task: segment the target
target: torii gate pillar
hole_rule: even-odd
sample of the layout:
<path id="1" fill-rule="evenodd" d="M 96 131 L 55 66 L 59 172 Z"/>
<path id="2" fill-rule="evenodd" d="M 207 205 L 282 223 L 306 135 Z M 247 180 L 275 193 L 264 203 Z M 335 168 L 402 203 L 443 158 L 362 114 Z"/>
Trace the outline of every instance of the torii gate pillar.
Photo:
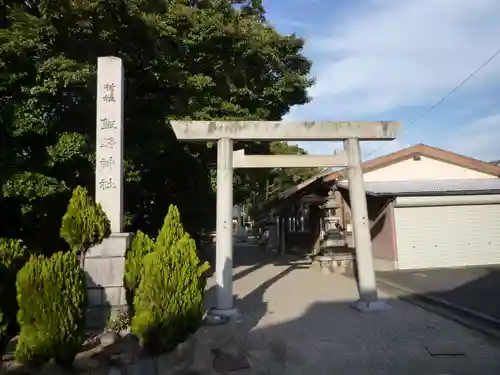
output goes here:
<path id="1" fill-rule="evenodd" d="M 236 312 L 233 307 L 233 246 L 232 225 L 233 203 L 233 141 L 228 138 L 222 138 L 217 141 L 217 185 L 216 200 L 217 204 L 216 213 L 216 269 L 215 273 L 216 279 L 216 294 L 217 304 L 215 314 L 222 315 L 234 315 Z"/>
<path id="2" fill-rule="evenodd" d="M 358 310 L 367 311 L 386 309 L 388 305 L 378 300 L 373 263 L 372 247 L 363 179 L 359 144 L 359 140 L 395 140 L 399 124 L 395 122 L 300 122 L 246 121 L 170 121 L 178 140 L 197 141 L 217 141 L 217 199 L 216 250 L 216 306 L 212 313 L 219 316 L 233 316 L 237 313 L 233 300 L 233 253 L 232 230 L 233 184 L 233 167 L 299 167 L 314 163 L 321 167 L 331 162 L 331 166 L 348 166 L 349 187 L 354 228 L 358 277 L 359 300 L 353 304 Z M 344 141 L 344 147 L 347 155 L 317 157 L 305 155 L 298 159 L 296 155 L 247 156 L 235 153 L 238 157 L 233 159 L 233 140 L 240 141 Z"/>

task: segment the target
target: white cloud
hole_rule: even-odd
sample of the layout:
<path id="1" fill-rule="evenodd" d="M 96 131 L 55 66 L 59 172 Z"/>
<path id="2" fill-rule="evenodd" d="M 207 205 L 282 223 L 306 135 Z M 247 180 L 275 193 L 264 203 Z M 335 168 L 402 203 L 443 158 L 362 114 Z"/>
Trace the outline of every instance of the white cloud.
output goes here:
<path id="1" fill-rule="evenodd" d="M 338 20 L 327 36 L 311 39 L 308 48 L 314 59 L 317 82 L 310 93 L 319 103 L 327 100 L 332 104 L 326 108 L 331 113 L 354 116 L 363 113 L 380 113 L 404 106 L 426 105 L 438 99 L 473 71 L 500 47 L 500 0 L 400 0 L 396 1 L 370 0 L 368 6 L 346 15 Z M 500 64 L 491 63 L 466 88 L 471 89 L 494 79 L 500 78 Z"/>
<path id="2" fill-rule="evenodd" d="M 331 22 L 332 27 L 320 37 L 309 38 L 306 45 L 307 54 L 313 61 L 313 72 L 317 83 L 310 91 L 313 101 L 305 106 L 294 107 L 286 119 L 307 120 L 403 120 L 403 134 L 394 142 L 366 143 L 362 148 L 363 156 L 373 158 L 418 143 L 425 143 L 475 157 L 486 159 L 500 157 L 497 147 L 500 141 L 500 124 L 498 116 L 487 116 L 485 103 L 489 103 L 488 107 L 500 107 L 498 96 L 500 89 L 500 55 L 436 110 L 410 128 L 408 122 L 435 103 L 475 70 L 500 47 L 500 0 L 366 0 L 362 6 L 337 15 Z M 342 145 L 328 143 L 302 143 L 311 152 L 317 154 L 328 153 Z M 398 118 L 383 118 L 390 112 L 397 113 Z M 463 121 L 459 118 L 470 118 L 475 116 L 479 119 Z M 412 114 L 406 110 L 414 106 Z M 440 112 L 437 122 L 436 112 Z M 496 91 L 496 96 L 489 95 Z"/>
<path id="3" fill-rule="evenodd" d="M 489 161 L 500 159 L 500 113 L 475 120 L 470 123 L 460 127 L 451 135 L 448 138 L 444 145 L 446 148 L 458 153 Z"/>
<path id="4" fill-rule="evenodd" d="M 371 159 L 397 151 L 414 145 L 418 143 L 422 143 L 441 148 L 467 156 L 487 161 L 496 160 L 500 159 L 500 113 L 491 114 L 471 121 L 459 126 L 451 124 L 450 128 L 433 131 L 416 127 L 407 131 L 402 131 L 398 138 L 392 141 L 371 141 L 361 142 L 361 150 L 363 160 Z M 305 148 L 312 154 L 321 155 L 332 154 L 334 150 L 341 150 L 343 147 L 341 142 L 298 142 L 299 146 Z"/>

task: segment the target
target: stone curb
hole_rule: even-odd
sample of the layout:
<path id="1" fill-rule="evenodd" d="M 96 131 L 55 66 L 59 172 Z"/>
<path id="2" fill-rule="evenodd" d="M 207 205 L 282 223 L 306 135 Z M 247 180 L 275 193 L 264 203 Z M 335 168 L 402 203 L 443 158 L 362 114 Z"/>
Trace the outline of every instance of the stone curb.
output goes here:
<path id="1" fill-rule="evenodd" d="M 496 339 L 500 340 L 500 320 L 496 319 L 474 310 L 457 305 L 436 297 L 424 295 L 393 282 L 377 277 L 377 286 L 386 293 L 394 296 L 451 320 Z"/>

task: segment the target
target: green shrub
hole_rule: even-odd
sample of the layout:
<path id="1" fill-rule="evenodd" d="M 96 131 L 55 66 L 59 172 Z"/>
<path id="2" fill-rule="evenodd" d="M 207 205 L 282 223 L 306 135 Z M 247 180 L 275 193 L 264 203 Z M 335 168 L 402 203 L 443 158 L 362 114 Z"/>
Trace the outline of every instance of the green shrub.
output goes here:
<path id="1" fill-rule="evenodd" d="M 33 256 L 20 271 L 17 276 L 17 298 L 19 306 L 18 319 L 20 330 L 19 339 L 15 354 L 16 359 L 23 363 L 43 363 L 53 358 L 60 364 L 70 364 L 81 346 L 85 331 L 85 315 L 87 298 L 84 273 L 72 252 L 58 252 L 51 257 Z"/>
<path id="2" fill-rule="evenodd" d="M 184 231 L 180 218 L 179 212 L 176 206 L 170 205 L 162 228 L 155 243 L 145 235 L 139 232 L 137 237 L 127 260 L 126 281 L 129 288 L 134 288 L 132 330 L 139 338 L 142 345 L 152 353 L 171 350 L 199 327 L 203 314 L 205 281 L 204 274 L 209 265 L 200 261 L 194 240 Z"/>
<path id="3" fill-rule="evenodd" d="M 154 248 L 155 244 L 151 238 L 141 231 L 138 231 L 135 235 L 130 248 L 127 252 L 125 266 L 125 272 L 124 276 L 126 289 L 133 292 L 137 287 L 139 283 L 144 256 L 152 252 Z"/>
<path id="4" fill-rule="evenodd" d="M 184 235 L 184 230 L 181 223 L 179 210 L 176 206 L 170 205 L 162 227 L 157 237 L 156 242 L 143 232 L 139 231 L 136 234 L 129 250 L 126 255 L 125 273 L 124 278 L 125 284 L 129 296 L 132 300 L 135 289 L 138 287 L 140 281 L 141 273 L 145 256 L 155 250 L 170 249 L 172 245 L 178 242 Z"/>
<path id="5" fill-rule="evenodd" d="M 82 264 L 86 251 L 91 247 L 102 242 L 102 241 L 111 234 L 110 223 L 100 204 L 96 204 L 89 196 L 85 188 L 78 186 L 73 192 L 68 207 L 67 211 L 63 217 L 60 233 L 61 237 L 68 243 L 73 252 L 80 254 Z"/>
<path id="6" fill-rule="evenodd" d="M 180 215 L 178 208 L 174 205 L 170 205 L 162 227 L 157 237 L 156 244 L 160 246 L 165 249 L 170 249 L 170 247 L 179 241 L 183 237 L 185 233 L 181 222 Z"/>
<path id="7" fill-rule="evenodd" d="M 134 298 L 134 308 L 135 314 L 132 320 L 132 332 L 139 337 L 141 344 L 147 350 L 154 353 L 172 350 L 198 328 L 202 319 L 204 304 L 204 273 L 209 266 L 205 263 L 201 263 L 198 257 L 194 240 L 185 234 L 178 242 L 170 247 L 169 251 L 155 251 L 145 256 L 142 276 Z"/>
<path id="8" fill-rule="evenodd" d="M 18 332 L 18 326 L 16 317 L 18 308 L 16 297 L 16 275 L 26 262 L 28 257 L 28 252 L 21 240 L 0 238 L 0 312 L 1 316 L 0 321 L 0 344 L 3 348 L 3 344 Z"/>

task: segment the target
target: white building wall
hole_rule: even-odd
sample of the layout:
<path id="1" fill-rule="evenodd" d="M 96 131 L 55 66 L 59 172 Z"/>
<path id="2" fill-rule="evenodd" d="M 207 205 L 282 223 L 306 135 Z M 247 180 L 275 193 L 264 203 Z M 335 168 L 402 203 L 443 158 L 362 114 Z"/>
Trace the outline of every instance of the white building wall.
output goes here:
<path id="1" fill-rule="evenodd" d="M 387 181 L 400 181 L 423 180 L 450 179 L 467 179 L 490 178 L 498 178 L 498 177 L 444 162 L 422 156 L 419 160 L 407 159 L 395 164 L 390 165 L 364 174 L 364 182 Z"/>

